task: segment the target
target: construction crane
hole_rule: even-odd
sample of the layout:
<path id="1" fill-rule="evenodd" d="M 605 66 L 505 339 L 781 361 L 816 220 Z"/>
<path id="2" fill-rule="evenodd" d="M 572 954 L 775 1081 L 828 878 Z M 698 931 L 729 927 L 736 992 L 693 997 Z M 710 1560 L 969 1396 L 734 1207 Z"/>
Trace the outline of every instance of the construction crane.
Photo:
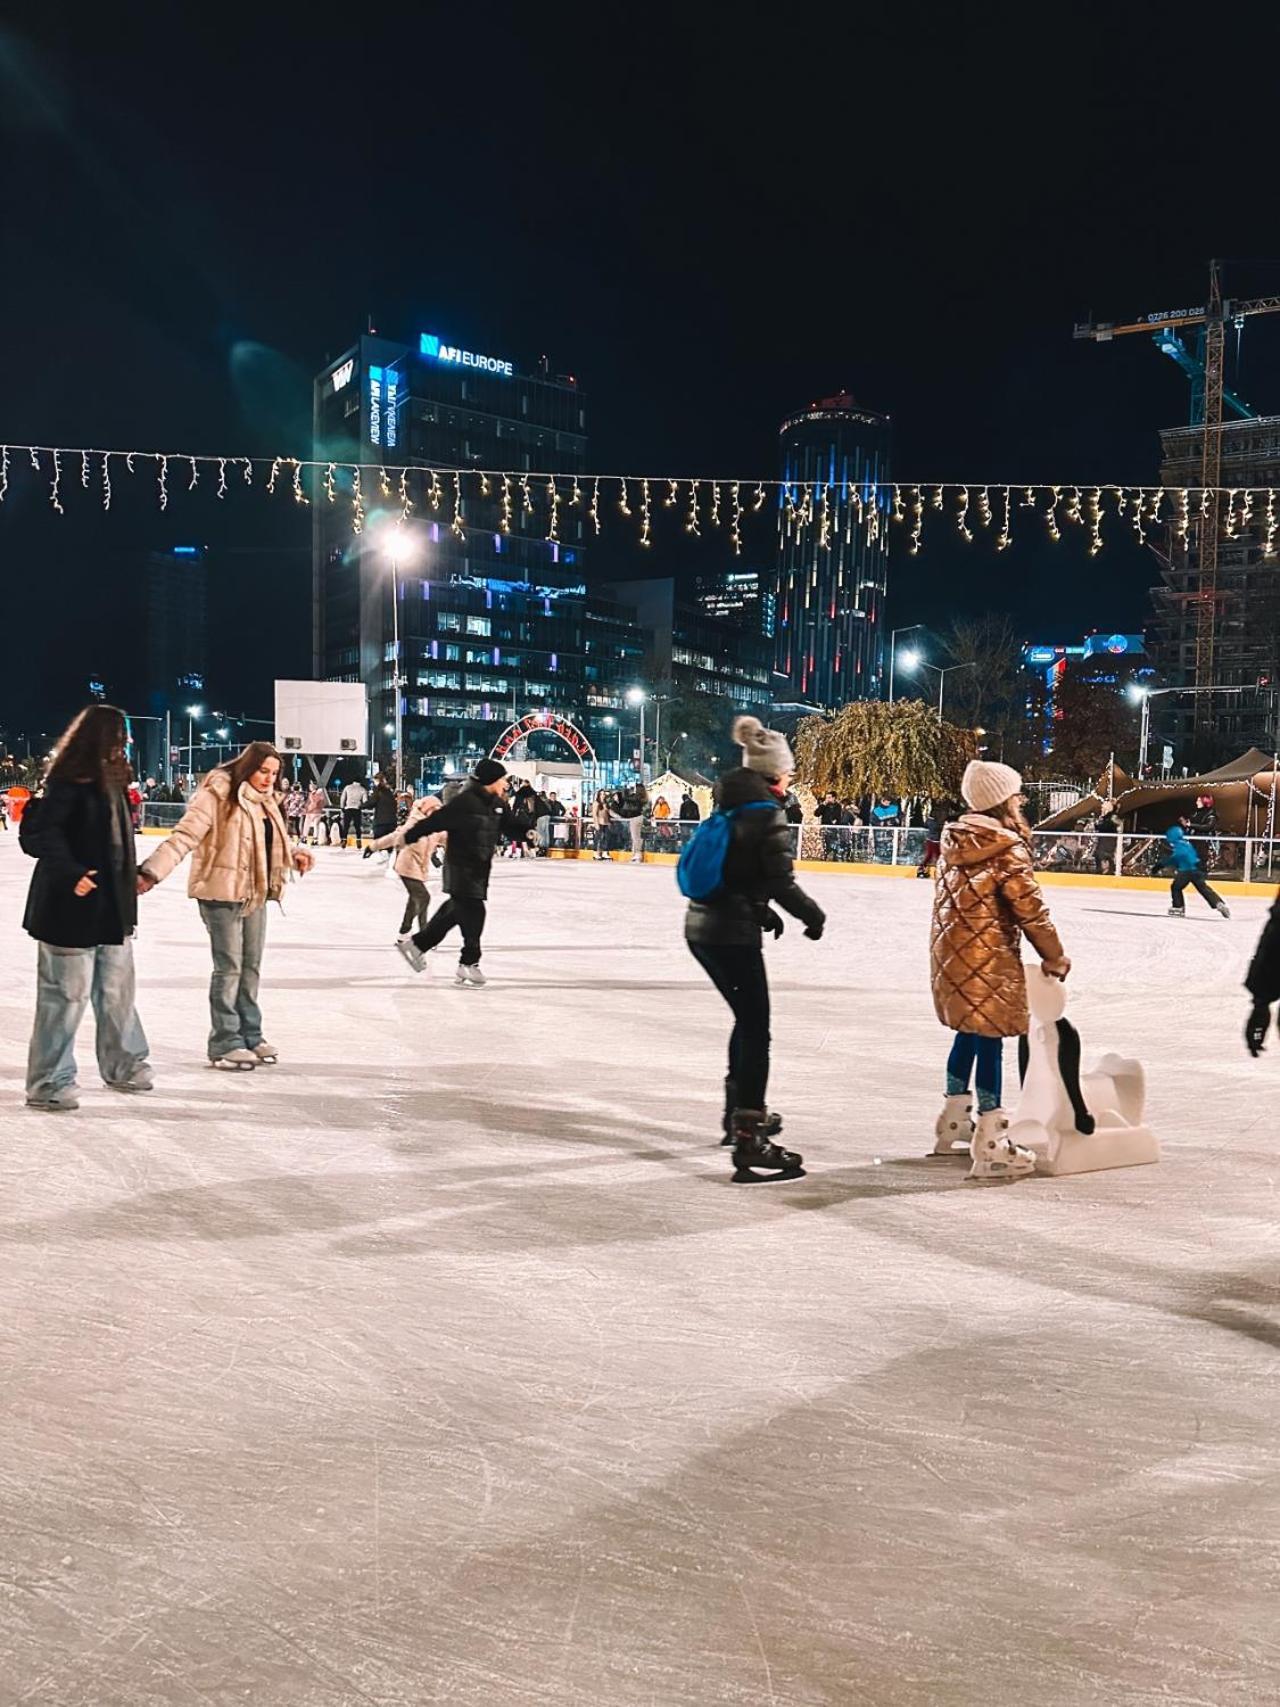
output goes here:
<path id="1" fill-rule="evenodd" d="M 1209 287 L 1205 304 L 1156 313 L 1129 323 L 1091 322 L 1075 324 L 1073 337 L 1102 343 L 1130 333 L 1152 336 L 1160 349 L 1174 358 L 1189 376 L 1192 386 L 1191 424 L 1203 429 L 1201 484 L 1210 497 L 1202 506 L 1198 527 L 1199 588 L 1196 594 L 1196 686 L 1203 689 L 1213 684 L 1216 631 L 1220 527 L 1220 486 L 1224 405 L 1243 418 L 1252 418 L 1255 412 L 1226 388 L 1224 381 L 1226 327 L 1229 323 L 1239 330 L 1249 315 L 1280 312 L 1280 295 L 1232 301 L 1222 298 L 1220 262 L 1210 261 Z M 1178 329 L 1185 327 L 1200 327 L 1195 357 L 1188 351 Z"/>

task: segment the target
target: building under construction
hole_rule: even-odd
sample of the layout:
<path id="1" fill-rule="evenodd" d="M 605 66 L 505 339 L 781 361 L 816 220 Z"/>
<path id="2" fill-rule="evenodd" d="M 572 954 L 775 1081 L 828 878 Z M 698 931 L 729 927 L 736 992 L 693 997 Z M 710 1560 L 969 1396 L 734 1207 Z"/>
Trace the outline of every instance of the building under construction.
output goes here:
<path id="1" fill-rule="evenodd" d="M 1122 323 L 1092 320 L 1075 325 L 1074 337 L 1105 344 L 1128 334 L 1147 337 L 1182 369 L 1190 382 L 1190 426 L 1163 431 L 1162 484 L 1175 493 L 1162 559 L 1163 585 L 1153 590 L 1156 661 L 1169 686 L 1161 690 L 1157 736 L 1172 744 L 1175 765 L 1206 767 L 1250 745 L 1274 754 L 1280 745 L 1277 723 L 1277 669 L 1280 664 L 1280 564 L 1274 488 L 1280 475 L 1280 416 L 1261 417 L 1225 384 L 1227 327 L 1239 335 L 1250 317 L 1280 313 L 1280 295 L 1223 299 L 1221 263 L 1213 260 L 1204 304 L 1154 313 Z"/>
<path id="2" fill-rule="evenodd" d="M 1161 478 L 1165 488 L 1190 491 L 1190 524 L 1184 536 L 1174 524 L 1161 554 L 1163 583 L 1152 589 L 1157 663 L 1166 681 L 1173 686 L 1195 686 L 1199 674 L 1211 676 L 1199 686 L 1239 690 L 1182 698 L 1173 694 L 1153 704 L 1153 730 L 1174 746 L 1178 765 L 1220 761 L 1251 746 L 1275 753 L 1279 739 L 1277 690 L 1280 685 L 1280 558 L 1268 556 L 1267 489 L 1280 486 L 1280 415 L 1224 421 L 1221 427 L 1221 484 L 1235 493 L 1221 504 L 1210 660 L 1205 668 L 1200 549 L 1201 524 L 1196 514 L 1204 460 L 1203 426 L 1163 429 Z"/>

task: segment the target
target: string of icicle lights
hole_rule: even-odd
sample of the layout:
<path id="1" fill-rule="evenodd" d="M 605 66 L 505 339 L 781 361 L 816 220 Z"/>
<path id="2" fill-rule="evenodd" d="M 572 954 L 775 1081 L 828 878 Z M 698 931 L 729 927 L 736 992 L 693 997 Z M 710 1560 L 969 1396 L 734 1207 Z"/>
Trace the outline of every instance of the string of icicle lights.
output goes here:
<path id="1" fill-rule="evenodd" d="M 542 526 L 553 543 L 575 513 L 597 536 L 608 521 L 632 527 L 642 548 L 652 544 L 656 510 L 668 510 L 689 535 L 722 530 L 736 555 L 742 552 L 745 523 L 772 503 L 783 538 L 815 538 L 821 550 L 852 542 L 859 531 L 872 543 L 901 528 L 909 554 L 922 549 L 926 523 L 951 527 L 967 543 L 984 533 L 1003 551 L 1028 527 L 1042 528 L 1055 543 L 1072 527 L 1084 532 L 1091 556 L 1103 549 L 1106 524 L 1129 527 L 1141 544 L 1157 529 L 1167 529 L 1180 542 L 1215 509 L 1224 539 L 1256 534 L 1268 559 L 1280 550 L 1280 495 L 1274 487 L 1173 487 L 1112 484 L 927 482 L 852 483 L 732 477 L 686 477 L 461 469 L 306 459 L 24 445 L 0 445 L 0 506 L 23 479 L 43 481 L 52 511 L 65 514 L 64 498 L 77 484 L 109 511 L 121 476 L 152 479 L 160 511 L 183 493 L 205 485 L 220 501 L 245 486 L 288 497 L 297 505 L 346 505 L 354 534 L 362 531 L 371 501 L 398 510 L 402 523 L 415 515 L 446 520 L 455 536 L 466 536 L 468 503 L 493 499 L 500 532 L 511 532 L 518 504 L 524 534 Z"/>

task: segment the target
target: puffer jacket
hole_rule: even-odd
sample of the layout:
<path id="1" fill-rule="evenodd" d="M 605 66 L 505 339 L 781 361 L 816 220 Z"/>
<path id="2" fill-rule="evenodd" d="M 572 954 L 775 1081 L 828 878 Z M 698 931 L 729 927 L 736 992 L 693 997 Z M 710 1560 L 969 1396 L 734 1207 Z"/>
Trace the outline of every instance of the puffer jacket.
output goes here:
<path id="1" fill-rule="evenodd" d="M 1024 933 L 1042 960 L 1060 960 L 1063 949 L 1038 885 L 1027 846 L 1017 834 L 990 817 L 971 812 L 944 827 L 937 871 L 931 935 L 931 986 L 937 1017 L 950 1029 L 990 1037 L 1019 1036 L 1028 1030 L 1029 1018 L 1020 939 Z"/>
<path id="2" fill-rule="evenodd" d="M 1171 867 L 1178 873 L 1197 871 L 1202 866 L 1199 853 L 1195 846 L 1188 838 L 1180 825 L 1175 824 L 1164 834 L 1169 852 L 1160 862 L 1163 867 Z"/>
<path id="3" fill-rule="evenodd" d="M 726 811 L 749 806 L 735 817 L 720 890 L 712 901 L 688 903 L 685 925 L 686 941 L 697 946 L 761 946 L 763 921 L 771 902 L 807 925 L 821 925 L 826 918 L 822 910 L 794 881 L 792 852 L 793 841 L 781 803 L 761 774 L 742 768 L 725 773 L 715 788 L 716 805 Z M 761 802 L 774 809 L 764 810 Z"/>
<path id="4" fill-rule="evenodd" d="M 393 867 L 397 875 L 427 883 L 430 877 L 432 855 L 447 842 L 445 834 L 429 834 L 411 843 L 406 843 L 406 832 L 430 817 L 442 806 L 438 797 L 429 796 L 415 802 L 404 824 L 392 832 L 366 844 L 373 852 L 393 847 L 399 850 Z"/>
<path id="5" fill-rule="evenodd" d="M 426 838 L 447 833 L 443 871 L 443 891 L 457 899 L 486 899 L 492 864 L 500 834 L 507 839 L 522 840 L 532 828 L 532 820 L 511 810 L 477 783 L 469 780 L 456 795 L 428 818 L 403 828 L 404 841 L 409 847 Z"/>
<path id="6" fill-rule="evenodd" d="M 159 883 L 189 855 L 193 856 L 187 893 L 196 900 L 241 903 L 245 913 L 254 912 L 270 899 L 279 900 L 292 867 L 292 847 L 276 796 L 256 795 L 247 783 L 241 784 L 237 806 L 228 812 L 230 777 L 224 769 L 211 771 L 173 832 L 139 869 Z M 264 822 L 269 814 L 273 828 L 271 859 L 268 871 Z"/>

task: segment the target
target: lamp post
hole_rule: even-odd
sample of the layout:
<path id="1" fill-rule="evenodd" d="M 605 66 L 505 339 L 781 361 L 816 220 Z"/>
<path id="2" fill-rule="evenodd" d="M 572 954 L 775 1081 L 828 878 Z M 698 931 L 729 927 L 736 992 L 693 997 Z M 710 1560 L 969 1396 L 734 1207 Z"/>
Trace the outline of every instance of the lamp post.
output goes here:
<path id="1" fill-rule="evenodd" d="M 639 716 L 639 751 L 640 779 L 642 786 L 645 782 L 645 708 L 648 698 L 647 692 L 639 687 L 632 687 L 627 691 L 626 698 L 628 704 L 638 708 Z"/>
<path id="2" fill-rule="evenodd" d="M 954 671 L 976 667 L 975 660 L 944 667 L 932 665 L 914 653 L 904 654 L 904 666 L 910 669 L 922 668 L 932 670 L 939 675 L 939 683 L 937 707 L 938 723 L 943 722 L 943 702 L 946 676 Z"/>
<path id="3" fill-rule="evenodd" d="M 1214 684 L 1200 687 L 1178 687 L 1148 688 L 1138 683 L 1131 683 L 1127 691 L 1131 699 L 1141 701 L 1138 782 L 1142 780 L 1146 767 L 1150 728 L 1150 699 L 1171 694 L 1193 696 L 1208 693 L 1241 693 L 1245 690 L 1239 685 Z"/>
<path id="4" fill-rule="evenodd" d="M 193 770 L 194 739 L 193 734 L 194 719 L 203 716 L 203 707 L 199 705 L 186 707 L 188 718 L 188 740 L 187 747 L 188 759 L 187 776 L 189 785 Z"/>
<path id="5" fill-rule="evenodd" d="M 615 764 L 619 769 L 621 765 L 621 741 L 622 735 L 620 721 L 612 715 L 605 715 L 601 720 L 602 726 L 616 730 L 616 745 Z"/>
<path id="6" fill-rule="evenodd" d="M 383 534 L 390 533 L 386 548 L 390 564 L 393 617 L 393 680 L 394 710 L 393 735 L 395 750 L 395 785 L 397 794 L 403 793 L 404 783 L 403 754 L 403 685 L 399 612 L 399 573 L 401 565 L 414 559 L 418 550 L 416 539 L 404 533 L 402 519 L 384 525 Z"/>
<path id="7" fill-rule="evenodd" d="M 891 630 L 889 681 L 888 686 L 888 703 L 894 703 L 895 662 L 896 658 L 896 640 L 898 635 L 917 631 L 923 628 L 924 624 L 917 623 Z"/>

